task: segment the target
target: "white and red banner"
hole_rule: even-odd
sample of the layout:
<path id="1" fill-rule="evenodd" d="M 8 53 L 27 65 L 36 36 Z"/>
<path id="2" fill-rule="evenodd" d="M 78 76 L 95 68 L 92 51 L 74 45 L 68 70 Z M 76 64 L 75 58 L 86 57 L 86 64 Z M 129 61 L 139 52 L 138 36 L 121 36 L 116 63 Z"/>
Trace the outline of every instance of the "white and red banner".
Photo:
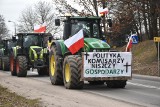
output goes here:
<path id="1" fill-rule="evenodd" d="M 109 12 L 108 8 L 104 8 L 103 10 L 102 7 L 99 11 L 99 14 L 108 14 Z"/>
<path id="2" fill-rule="evenodd" d="M 87 77 L 85 78 L 91 77 L 95 78 L 104 77 L 120 77 L 124 76 L 127 77 L 131 77 L 132 72 L 131 68 L 132 62 L 132 53 L 130 52 L 83 52 L 82 56 L 83 55 L 84 56 L 82 60 L 83 64 L 83 74 L 84 78 Z"/>
<path id="3" fill-rule="evenodd" d="M 44 22 L 42 25 L 38 25 L 34 26 L 34 32 L 39 33 L 44 33 L 46 30 L 46 24 Z"/>
<path id="4" fill-rule="evenodd" d="M 64 41 L 64 43 L 72 54 L 77 53 L 75 52 L 79 52 L 77 51 L 84 46 L 84 41 L 83 30 L 81 29 L 80 31 L 71 37 Z"/>

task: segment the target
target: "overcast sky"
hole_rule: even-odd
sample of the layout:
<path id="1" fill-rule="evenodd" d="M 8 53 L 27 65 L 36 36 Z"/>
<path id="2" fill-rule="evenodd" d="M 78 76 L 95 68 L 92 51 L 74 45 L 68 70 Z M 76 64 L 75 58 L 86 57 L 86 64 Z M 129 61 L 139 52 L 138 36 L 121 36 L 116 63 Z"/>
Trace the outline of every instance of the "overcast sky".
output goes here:
<path id="1" fill-rule="evenodd" d="M 13 22 L 18 23 L 18 20 L 20 16 L 22 11 L 26 8 L 33 5 L 39 1 L 44 1 L 52 3 L 52 0 L 0 0 L 0 14 L 4 16 L 6 23 L 7 26 L 10 31 L 9 33 L 12 34 L 14 34 L 14 24 L 10 22 L 8 22 L 8 20 L 15 21 Z"/>

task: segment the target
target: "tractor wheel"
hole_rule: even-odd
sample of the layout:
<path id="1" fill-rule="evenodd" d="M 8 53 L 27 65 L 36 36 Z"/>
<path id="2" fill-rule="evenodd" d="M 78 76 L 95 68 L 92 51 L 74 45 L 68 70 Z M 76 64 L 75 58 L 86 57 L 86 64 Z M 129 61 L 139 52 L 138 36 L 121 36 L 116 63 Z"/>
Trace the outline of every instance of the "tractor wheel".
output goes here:
<path id="1" fill-rule="evenodd" d="M 27 75 L 27 60 L 25 56 L 18 56 L 16 60 L 16 72 L 18 77 L 26 77 Z"/>
<path id="2" fill-rule="evenodd" d="M 125 87 L 127 83 L 127 81 L 125 80 L 119 80 L 119 82 L 117 84 L 118 88 L 125 88 Z"/>
<path id="3" fill-rule="evenodd" d="M 59 54 L 58 56 L 58 51 L 56 46 L 52 46 L 51 49 L 51 51 L 49 57 L 49 63 L 50 61 L 49 66 L 49 72 L 51 83 L 54 85 L 63 85 L 63 81 L 62 68 L 62 63 L 60 59 L 62 59 L 62 58 Z"/>
<path id="4" fill-rule="evenodd" d="M 7 71 L 9 71 L 9 67 L 10 65 L 9 61 L 9 57 L 3 57 L 2 60 L 2 70 Z"/>
<path id="5" fill-rule="evenodd" d="M 107 81 L 106 84 L 107 82 L 107 87 L 110 88 L 125 88 L 126 84 L 126 80 L 114 80 L 112 81 Z"/>
<path id="6" fill-rule="evenodd" d="M 2 58 L 0 58 L 0 70 L 2 70 Z"/>
<path id="7" fill-rule="evenodd" d="M 15 60 L 13 55 L 11 53 L 10 60 L 10 68 L 11 74 L 12 76 L 16 76 L 17 75 L 16 70 L 16 60 Z"/>
<path id="8" fill-rule="evenodd" d="M 49 75 L 48 67 L 43 67 L 45 68 L 39 68 L 37 69 L 39 76 L 48 75 Z"/>
<path id="9" fill-rule="evenodd" d="M 63 65 L 63 78 L 65 86 L 67 89 L 82 89 L 83 87 L 84 82 L 80 80 L 81 78 L 81 74 L 82 62 L 82 58 L 78 55 L 70 55 L 66 57 L 65 57 Z"/>
<path id="10" fill-rule="evenodd" d="M 104 85 L 104 81 L 88 81 L 90 85 Z"/>

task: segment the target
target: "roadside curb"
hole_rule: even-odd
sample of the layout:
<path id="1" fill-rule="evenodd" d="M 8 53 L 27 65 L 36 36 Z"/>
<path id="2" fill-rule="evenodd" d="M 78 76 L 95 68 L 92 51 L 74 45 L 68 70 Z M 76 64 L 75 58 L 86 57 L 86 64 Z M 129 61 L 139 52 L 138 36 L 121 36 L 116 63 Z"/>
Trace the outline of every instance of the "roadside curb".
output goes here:
<path id="1" fill-rule="evenodd" d="M 133 74 L 132 75 L 133 78 L 147 80 L 156 81 L 160 82 L 160 77 L 154 76 L 143 75 Z"/>

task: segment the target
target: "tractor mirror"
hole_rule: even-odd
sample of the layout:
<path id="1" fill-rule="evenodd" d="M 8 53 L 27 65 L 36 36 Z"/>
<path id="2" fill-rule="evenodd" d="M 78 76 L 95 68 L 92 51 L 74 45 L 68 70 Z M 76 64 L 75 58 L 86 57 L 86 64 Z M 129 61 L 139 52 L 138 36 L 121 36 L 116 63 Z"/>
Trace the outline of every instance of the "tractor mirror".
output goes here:
<path id="1" fill-rule="evenodd" d="M 49 37 L 49 42 L 51 42 L 52 41 L 52 37 Z"/>
<path id="2" fill-rule="evenodd" d="M 55 24 L 56 26 L 60 26 L 60 19 L 55 19 Z"/>

